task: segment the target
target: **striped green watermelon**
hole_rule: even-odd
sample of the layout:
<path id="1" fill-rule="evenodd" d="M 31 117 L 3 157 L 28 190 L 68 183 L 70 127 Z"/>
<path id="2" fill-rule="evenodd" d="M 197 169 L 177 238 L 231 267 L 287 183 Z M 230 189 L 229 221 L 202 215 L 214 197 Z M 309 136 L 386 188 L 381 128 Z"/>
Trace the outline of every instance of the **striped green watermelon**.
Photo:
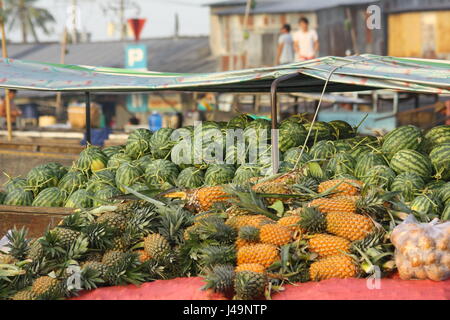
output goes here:
<path id="1" fill-rule="evenodd" d="M 309 152 L 315 160 L 326 160 L 331 158 L 335 155 L 337 151 L 335 147 L 334 142 L 329 140 L 323 140 L 318 142 L 312 146 Z"/>
<path id="2" fill-rule="evenodd" d="M 244 134 L 246 141 L 252 142 L 269 141 L 271 138 L 271 122 L 267 120 L 263 119 L 256 119 L 248 124 L 244 130 Z"/>
<path id="3" fill-rule="evenodd" d="M 166 159 L 169 155 L 171 150 L 175 143 L 171 136 L 174 130 L 170 128 L 162 128 L 154 132 L 150 140 L 151 153 L 154 159 Z"/>
<path id="4" fill-rule="evenodd" d="M 94 200 L 93 201 L 93 206 L 96 207 L 101 206 L 107 204 L 102 201 L 106 201 L 108 203 L 112 203 L 118 202 L 110 198 L 120 195 L 122 193 L 116 188 L 111 186 L 107 186 L 95 192 L 93 196 Z"/>
<path id="5" fill-rule="evenodd" d="M 33 201 L 33 193 L 30 191 L 25 190 L 20 188 L 15 188 L 8 192 L 6 197 L 5 198 L 3 203 L 6 205 L 21 206 L 31 206 Z"/>
<path id="6" fill-rule="evenodd" d="M 411 172 L 417 174 L 426 180 L 430 179 L 433 172 L 433 169 L 430 158 L 426 155 L 414 150 L 404 149 L 406 150 L 401 150 L 394 154 L 390 162 L 390 167 L 398 174 L 406 172 Z"/>
<path id="7" fill-rule="evenodd" d="M 122 152 L 124 152 L 125 146 L 121 145 L 115 145 L 113 146 L 109 146 L 102 149 L 103 153 L 109 158 L 115 154 Z"/>
<path id="8" fill-rule="evenodd" d="M 194 127 L 192 126 L 187 126 L 183 127 L 175 129 L 171 135 L 172 139 L 176 142 L 179 142 L 185 139 L 193 139 L 194 129 Z"/>
<path id="9" fill-rule="evenodd" d="M 304 114 L 296 114 L 292 115 L 289 117 L 283 120 L 281 123 L 290 122 L 294 122 L 299 124 L 303 124 L 308 123 L 310 122 L 307 117 L 307 113 L 302 113 Z"/>
<path id="10" fill-rule="evenodd" d="M 194 162 L 199 163 L 208 164 L 219 163 L 223 161 L 225 157 L 226 138 L 217 123 L 205 121 L 201 126 L 197 126 L 194 130 L 194 140 L 190 141 L 188 140 L 184 140 L 182 146 L 188 148 L 190 142 L 193 152 Z"/>
<path id="11" fill-rule="evenodd" d="M 440 179 L 446 180 L 450 180 L 450 143 L 444 143 L 433 148 L 429 155 L 431 161 L 434 166 L 436 173 L 436 177 Z"/>
<path id="12" fill-rule="evenodd" d="M 370 153 L 366 153 L 360 157 L 355 159 L 357 159 L 357 160 L 354 172 L 354 175 L 358 178 L 364 177 L 367 173 L 369 169 L 377 165 L 387 165 L 387 163 L 382 155 L 372 152 Z"/>
<path id="13" fill-rule="evenodd" d="M 307 132 L 304 127 L 300 124 L 296 123 L 292 121 L 289 121 L 284 123 L 279 126 L 279 148 L 281 152 L 284 152 L 291 148 L 299 146 L 304 143 L 306 138 Z"/>
<path id="14" fill-rule="evenodd" d="M 91 200 L 92 193 L 89 192 L 85 189 L 79 189 L 70 195 L 67 199 L 64 205 L 64 207 L 73 208 L 77 208 L 81 209 L 88 208 L 92 207 L 92 198 Z"/>
<path id="15" fill-rule="evenodd" d="M 84 172 L 88 173 L 97 171 L 106 168 L 108 162 L 108 158 L 102 151 L 99 147 L 93 146 L 87 146 L 81 153 L 75 165 L 75 167 Z"/>
<path id="16" fill-rule="evenodd" d="M 130 187 L 136 183 L 141 181 L 143 182 L 144 173 L 141 167 L 137 163 L 133 162 L 123 162 L 117 170 L 115 179 L 116 185 L 122 192 L 126 193 L 124 186 Z"/>
<path id="17" fill-rule="evenodd" d="M 245 114 L 240 114 L 234 117 L 228 121 L 227 126 L 228 129 L 232 129 L 239 128 L 244 129 L 249 123 L 253 121 L 253 118 L 249 116 L 250 115 L 243 113 Z"/>
<path id="18" fill-rule="evenodd" d="M 442 201 L 446 206 L 450 205 L 450 182 L 448 182 L 440 188 L 439 192 L 439 196 Z"/>
<path id="19" fill-rule="evenodd" d="M 204 183 L 204 177 L 205 173 L 204 170 L 198 169 L 200 168 L 191 167 L 187 167 L 180 172 L 176 180 L 176 185 L 181 188 L 185 188 L 190 189 L 201 187 Z"/>
<path id="20" fill-rule="evenodd" d="M 44 165 L 40 165 L 35 167 L 28 172 L 27 177 L 27 188 L 31 190 L 35 196 L 42 190 L 49 187 L 57 186 L 58 182 L 58 177 L 54 170 Z"/>
<path id="21" fill-rule="evenodd" d="M 424 193 L 430 193 L 428 192 L 439 194 L 440 191 L 442 187 L 446 184 L 444 181 L 440 180 L 437 180 L 427 183 L 424 189 Z"/>
<path id="22" fill-rule="evenodd" d="M 31 206 L 46 207 L 62 207 L 64 204 L 68 195 L 67 192 L 57 187 L 50 187 L 41 191 L 34 199 Z"/>
<path id="23" fill-rule="evenodd" d="M 227 144 L 225 152 L 225 163 L 230 164 L 240 164 L 238 165 L 245 164 L 247 161 L 247 151 L 245 146 L 245 142 L 240 141 L 233 144 L 229 143 Z"/>
<path id="24" fill-rule="evenodd" d="M 179 142 L 172 148 L 170 157 L 171 161 L 183 169 L 191 166 L 194 165 L 194 155 L 193 150 L 194 146 L 192 141 L 190 140 L 186 139 Z"/>
<path id="25" fill-rule="evenodd" d="M 100 181 L 104 183 L 109 184 L 114 186 L 115 185 L 115 181 L 116 171 L 112 169 L 108 168 L 94 172 L 91 176 L 89 180 L 91 182 L 96 181 Z"/>
<path id="26" fill-rule="evenodd" d="M 133 159 L 137 159 L 141 157 L 146 154 L 149 154 L 151 151 L 151 146 L 150 142 L 152 134 L 150 130 L 144 128 L 140 128 L 132 132 L 128 137 L 125 147 L 125 153 Z"/>
<path id="27" fill-rule="evenodd" d="M 295 147 L 297 148 L 292 148 L 286 151 L 283 156 L 283 161 L 291 163 L 295 165 L 298 163 L 299 166 L 313 159 L 312 156 L 305 150 L 302 154 L 301 152 L 302 148 L 300 147 Z M 299 161 L 299 159 L 301 153 L 301 157 Z"/>
<path id="28" fill-rule="evenodd" d="M 215 186 L 217 185 L 231 183 L 234 177 L 235 169 L 233 165 L 219 164 L 213 164 L 208 167 L 205 174 L 205 185 L 210 186 Z"/>
<path id="29" fill-rule="evenodd" d="M 4 184 L 5 190 L 8 193 L 17 188 L 24 189 L 27 185 L 27 180 L 24 178 L 16 177 L 14 178 L 9 178 L 7 182 Z"/>
<path id="30" fill-rule="evenodd" d="M 303 124 L 304 127 L 308 132 L 312 126 L 310 137 L 309 135 L 308 143 L 313 143 L 317 141 L 325 140 L 329 140 L 333 139 L 333 135 L 334 131 L 333 127 L 327 123 L 326 122 L 316 121 L 314 124 L 310 123 Z"/>
<path id="31" fill-rule="evenodd" d="M 282 160 L 279 164 L 278 173 L 286 173 L 292 171 L 294 169 L 295 165 L 291 163 L 283 161 Z"/>
<path id="32" fill-rule="evenodd" d="M 159 188 L 163 186 L 173 186 L 176 184 L 176 180 L 179 173 L 179 169 L 177 165 L 168 160 L 162 159 L 157 159 L 147 165 L 145 171 L 145 180 L 147 184 L 155 187 Z"/>
<path id="33" fill-rule="evenodd" d="M 348 123 L 344 121 L 340 120 L 334 120 L 327 123 L 333 128 L 333 132 L 332 133 L 335 139 L 345 139 L 354 137 L 356 134 L 355 129 Z"/>
<path id="34" fill-rule="evenodd" d="M 400 193 L 405 201 L 409 201 L 413 200 L 420 191 L 425 187 L 425 183 L 422 177 L 414 173 L 410 172 L 406 172 L 398 175 L 392 182 L 390 190 L 400 192 Z"/>
<path id="35" fill-rule="evenodd" d="M 426 151 L 429 152 L 435 147 L 445 143 L 450 143 L 450 125 L 441 125 L 431 128 L 425 135 L 425 143 Z"/>
<path id="36" fill-rule="evenodd" d="M 372 153 L 374 149 L 366 145 L 359 145 L 361 146 L 352 147 L 351 151 L 350 149 L 350 154 L 354 159 L 358 159 L 362 157 L 367 154 Z"/>
<path id="37" fill-rule="evenodd" d="M 236 171 L 234 177 L 232 181 L 235 184 L 239 184 L 239 185 L 243 184 L 248 183 L 249 179 L 254 177 L 258 177 L 262 174 L 260 174 L 261 169 L 260 166 L 253 164 L 244 164 L 240 166 L 239 166 Z"/>
<path id="38" fill-rule="evenodd" d="M 336 149 L 336 152 L 342 152 L 346 151 L 351 152 L 352 148 L 352 146 L 345 140 L 337 140 L 333 142 Z"/>
<path id="39" fill-rule="evenodd" d="M 370 185 L 375 185 L 387 189 L 389 189 L 396 176 L 395 172 L 388 166 L 384 165 L 376 165 L 368 170 L 367 174 L 361 177 L 361 179 L 365 184 Z"/>
<path id="40" fill-rule="evenodd" d="M 407 126 L 402 126 L 395 129 L 386 135 L 383 139 L 382 150 L 390 160 L 398 151 L 406 149 L 414 150 L 418 150 L 421 148 L 424 138 L 421 129 L 413 125 L 405 125 Z"/>
<path id="41" fill-rule="evenodd" d="M 411 201 L 410 205 L 410 209 L 418 213 L 418 215 L 424 222 L 429 221 L 440 216 L 444 207 L 440 199 L 432 194 L 426 194 L 428 195 L 423 194 L 418 196 Z"/>
<path id="42" fill-rule="evenodd" d="M 75 191 L 79 189 L 84 188 L 88 180 L 86 175 L 83 172 L 79 171 L 70 171 L 59 181 L 58 186 L 61 190 L 63 190 L 70 195 L 71 194 Z"/>
<path id="43" fill-rule="evenodd" d="M 348 174 L 353 175 L 356 164 L 356 160 L 349 154 L 344 152 L 340 152 L 335 154 L 328 162 L 326 167 L 326 171 L 328 172 L 331 177 L 340 175 L 344 174 Z"/>
<path id="44" fill-rule="evenodd" d="M 68 169 L 62 165 L 56 162 L 49 162 L 51 163 L 47 163 L 43 166 L 45 166 L 54 172 L 55 175 L 57 176 L 58 180 L 62 178 L 68 171 Z"/>
<path id="45" fill-rule="evenodd" d="M 116 169 L 124 162 L 131 162 L 132 160 L 132 158 L 128 155 L 124 153 L 119 153 L 112 155 L 109 159 L 106 166 L 109 168 Z"/>
<path id="46" fill-rule="evenodd" d="M 450 221 L 450 205 L 446 205 L 448 206 L 445 206 L 444 210 L 442 211 L 440 219 L 443 221 Z"/>

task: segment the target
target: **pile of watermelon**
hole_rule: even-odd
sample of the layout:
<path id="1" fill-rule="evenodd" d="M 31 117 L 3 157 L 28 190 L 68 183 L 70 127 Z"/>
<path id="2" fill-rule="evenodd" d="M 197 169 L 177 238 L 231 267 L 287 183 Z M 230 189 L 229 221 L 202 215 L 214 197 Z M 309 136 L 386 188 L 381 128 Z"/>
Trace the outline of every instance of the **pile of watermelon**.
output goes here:
<path id="1" fill-rule="evenodd" d="M 254 120 L 243 113 L 226 122 L 203 122 L 201 127 L 187 126 L 179 129 L 163 128 L 155 132 L 144 129 L 138 129 L 130 134 L 125 145 L 102 148 L 89 146 L 81 152 L 77 161 L 69 168 L 53 162 L 35 167 L 26 176 L 11 178 L 5 185 L 0 195 L 0 203 L 7 205 L 57 207 L 88 208 L 114 202 L 114 197 L 126 193 L 128 187 L 137 191 L 149 190 L 162 191 L 174 188 L 187 189 L 231 183 L 240 184 L 251 178 L 270 174 L 271 136 L 271 122 L 263 119 Z M 280 172 L 287 172 L 295 168 L 313 162 L 320 164 L 319 176 L 332 179 L 341 177 L 355 179 L 399 193 L 404 203 L 427 221 L 433 217 L 450 218 L 450 125 L 437 126 L 426 131 L 412 125 L 402 126 L 381 137 L 358 135 L 355 128 L 343 121 L 319 122 L 312 123 L 302 115 L 296 115 L 283 120 L 279 125 Z M 246 143 L 257 142 L 268 142 L 267 147 L 258 151 L 258 157 L 250 162 L 249 154 L 227 143 L 227 129 L 243 130 Z M 192 137 L 197 134 L 206 137 L 208 142 L 197 147 L 187 146 L 184 137 Z M 226 164 L 216 160 L 217 153 L 222 154 Z"/>

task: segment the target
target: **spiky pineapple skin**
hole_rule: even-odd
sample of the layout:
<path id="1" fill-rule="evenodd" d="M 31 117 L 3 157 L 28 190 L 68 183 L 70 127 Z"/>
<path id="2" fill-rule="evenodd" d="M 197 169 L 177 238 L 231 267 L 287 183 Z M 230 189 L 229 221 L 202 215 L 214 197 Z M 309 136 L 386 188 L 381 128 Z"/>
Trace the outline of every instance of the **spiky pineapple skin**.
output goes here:
<path id="1" fill-rule="evenodd" d="M 296 215 L 291 215 L 280 218 L 277 222 L 277 224 L 288 228 L 292 231 L 290 232 L 302 231 L 299 225 L 298 224 L 300 221 L 300 216 Z"/>
<path id="2" fill-rule="evenodd" d="M 318 192 L 321 193 L 331 189 L 333 193 L 329 197 L 350 196 L 357 195 L 360 191 L 363 184 L 360 180 L 344 179 L 333 179 L 320 183 L 318 187 Z"/>
<path id="3" fill-rule="evenodd" d="M 32 285 L 31 291 L 37 296 L 39 296 L 47 294 L 51 294 L 55 292 L 57 290 L 61 283 L 61 281 L 55 278 L 53 278 L 49 276 L 41 276 L 34 281 Z"/>
<path id="4" fill-rule="evenodd" d="M 119 232 L 123 232 L 125 229 L 127 225 L 127 219 L 124 215 L 114 212 L 107 212 L 98 217 L 96 222 L 105 224 L 109 227 L 118 231 Z"/>
<path id="5" fill-rule="evenodd" d="M 261 243 L 272 244 L 277 246 L 281 246 L 289 243 L 292 239 L 292 233 L 290 229 L 281 225 L 275 224 L 264 224 L 260 229 L 260 239 Z"/>
<path id="6" fill-rule="evenodd" d="M 292 192 L 287 184 L 283 182 L 276 182 L 270 181 L 268 182 L 263 182 L 255 185 L 251 188 L 257 193 L 266 194 L 291 194 Z M 265 199 L 268 204 L 271 205 L 277 201 L 281 201 L 287 203 L 291 202 L 291 198 L 286 198 L 266 197 Z"/>
<path id="7" fill-rule="evenodd" d="M 319 257 L 326 257 L 348 252 L 352 243 L 348 240 L 340 237 L 326 234 L 314 234 L 308 241 L 309 250 L 314 253 L 317 253 Z"/>
<path id="8" fill-rule="evenodd" d="M 267 276 L 263 273 L 248 271 L 242 271 L 237 273 L 236 274 L 235 283 L 236 299 L 243 300 L 251 300 L 260 298 L 264 297 L 265 292 L 268 282 Z"/>
<path id="9" fill-rule="evenodd" d="M 312 263 L 309 270 L 310 277 L 313 281 L 317 281 L 335 278 L 343 279 L 356 277 L 358 274 L 358 267 L 350 256 L 344 254 L 340 254 L 324 258 Z"/>
<path id="10" fill-rule="evenodd" d="M 327 231 L 332 234 L 342 237 L 351 241 L 362 240 L 374 231 L 374 225 L 371 219 L 365 216 L 359 214 L 342 212 L 343 213 L 329 213 L 325 216 L 327 227 Z"/>
<path id="11" fill-rule="evenodd" d="M 37 298 L 36 294 L 31 291 L 32 290 L 26 289 L 24 290 L 19 291 L 11 297 L 11 300 L 36 300 Z"/>
<path id="12" fill-rule="evenodd" d="M 101 263 L 102 263 L 108 267 L 111 267 L 118 263 L 123 257 L 125 252 L 113 250 L 109 250 L 104 253 Z"/>
<path id="13" fill-rule="evenodd" d="M 234 286 L 235 272 L 232 265 L 216 265 L 211 268 L 207 273 L 204 279 L 207 284 L 202 289 L 211 289 L 215 292 L 224 294 L 225 295 L 229 295 L 234 293 Z"/>
<path id="14" fill-rule="evenodd" d="M 148 261 L 152 258 L 145 250 L 137 250 L 136 253 L 138 254 L 138 258 L 141 263 L 144 263 Z"/>
<path id="15" fill-rule="evenodd" d="M 265 272 L 265 268 L 263 265 L 255 263 L 245 263 L 247 264 L 242 264 L 237 266 L 235 269 L 235 271 L 236 273 L 244 271 L 250 271 L 258 273 L 263 273 Z"/>
<path id="16" fill-rule="evenodd" d="M 273 221 L 267 217 L 263 215 L 246 215 L 242 216 L 237 216 L 229 218 L 226 222 L 226 224 L 238 229 L 245 226 L 251 226 L 259 228 L 260 227 L 266 223 L 271 223 L 275 221 Z"/>
<path id="17" fill-rule="evenodd" d="M 339 212 L 356 213 L 356 205 L 354 201 L 345 197 L 341 198 L 340 196 L 335 198 L 320 198 L 312 200 L 308 205 L 310 207 L 317 207 L 321 212 L 326 213 L 334 213 Z"/>
<path id="18" fill-rule="evenodd" d="M 157 259 L 158 259 L 165 255 L 170 249 L 170 245 L 166 239 L 162 236 L 159 234 L 151 234 L 144 238 L 144 249 L 150 257 Z"/>
<path id="19" fill-rule="evenodd" d="M 239 249 L 237 255 L 237 265 L 249 263 L 257 263 L 262 265 L 266 268 L 273 264 L 273 263 L 279 259 L 278 251 L 276 246 L 269 244 L 253 244 L 255 245 L 244 246 Z"/>
<path id="20" fill-rule="evenodd" d="M 82 235 L 82 233 L 80 232 L 65 228 L 61 227 L 57 227 L 52 230 L 57 234 L 58 239 L 60 240 L 61 244 L 64 248 L 69 248 L 71 244 L 72 244 L 76 241 L 78 237 Z"/>
<path id="21" fill-rule="evenodd" d="M 225 201 L 229 198 L 229 194 L 220 186 L 215 186 L 211 187 L 204 187 L 194 190 L 188 198 L 188 203 L 190 204 L 199 212 L 207 211 L 211 209 L 215 203 Z"/>
<path id="22" fill-rule="evenodd" d="M 100 262 L 91 261 L 83 264 L 82 267 L 83 269 L 88 268 L 92 269 L 98 272 L 100 278 L 104 278 L 107 272 L 108 268 L 109 267 L 105 264 Z"/>

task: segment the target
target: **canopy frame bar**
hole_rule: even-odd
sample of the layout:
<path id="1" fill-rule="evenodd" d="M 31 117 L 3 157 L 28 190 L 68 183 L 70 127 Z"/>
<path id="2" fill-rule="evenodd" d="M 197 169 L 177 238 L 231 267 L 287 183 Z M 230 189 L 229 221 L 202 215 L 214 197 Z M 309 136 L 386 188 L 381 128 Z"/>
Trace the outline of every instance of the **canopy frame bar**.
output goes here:
<path id="1" fill-rule="evenodd" d="M 86 137 L 86 143 L 87 145 L 91 144 L 91 99 L 90 92 L 88 91 L 86 92 L 85 93 L 85 115 L 86 129 L 85 133 Z"/>

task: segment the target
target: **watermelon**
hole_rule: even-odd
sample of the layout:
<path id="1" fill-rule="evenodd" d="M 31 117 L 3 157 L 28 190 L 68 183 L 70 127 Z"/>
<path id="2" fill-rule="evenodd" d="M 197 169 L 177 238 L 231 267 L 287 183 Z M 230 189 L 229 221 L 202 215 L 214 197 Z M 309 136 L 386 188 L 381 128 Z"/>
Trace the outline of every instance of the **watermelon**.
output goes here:
<path id="1" fill-rule="evenodd" d="M 58 176 L 53 169 L 44 165 L 40 165 L 35 167 L 28 172 L 27 177 L 27 187 L 32 191 L 35 196 L 42 190 L 49 187 L 57 186 L 58 182 Z"/>
<path id="2" fill-rule="evenodd" d="M 423 179 L 428 180 L 430 179 L 433 172 L 433 169 L 430 158 L 426 155 L 414 150 L 404 149 L 406 150 L 401 150 L 394 154 L 390 162 L 390 167 L 398 174 L 405 172 L 415 173 L 422 177 Z"/>
<path id="3" fill-rule="evenodd" d="M 445 143 L 450 143 L 450 125 L 441 125 L 431 128 L 425 135 L 425 148 L 427 152 L 429 152 L 435 147 Z"/>
<path id="4" fill-rule="evenodd" d="M 3 203 L 6 205 L 23 206 L 31 206 L 33 201 L 33 193 L 30 191 L 25 190 L 20 188 L 15 188 L 10 191 L 7 194 L 5 198 Z"/>
<path id="5" fill-rule="evenodd" d="M 245 114 L 240 114 L 234 117 L 228 121 L 227 126 L 228 129 L 242 128 L 243 129 L 251 122 L 253 121 L 253 118 L 249 116 L 250 115 L 243 113 Z"/>
<path id="6" fill-rule="evenodd" d="M 88 208 L 92 207 L 92 198 L 91 200 L 92 193 L 89 192 L 85 189 L 79 189 L 71 194 L 67 199 L 64 205 L 64 207 L 73 208 L 77 208 L 81 209 Z"/>
<path id="7" fill-rule="evenodd" d="M 346 151 L 351 152 L 352 148 L 352 146 L 345 140 L 337 140 L 333 142 L 336 149 L 336 152 L 342 152 Z"/>
<path id="8" fill-rule="evenodd" d="M 424 141 L 424 137 L 421 130 L 417 127 L 412 125 L 408 125 L 406 126 L 402 126 L 395 129 L 383 137 L 383 143 L 381 149 L 385 154 L 388 159 L 391 159 L 398 151 L 407 149 L 412 150 L 420 150 Z"/>
<path id="9" fill-rule="evenodd" d="M 225 154 L 225 150 L 226 140 L 218 124 L 214 122 L 202 122 L 202 126 L 199 126 L 194 129 L 194 140 L 190 143 L 193 151 L 194 162 L 197 163 L 210 164 L 223 162 Z M 189 140 L 185 140 L 183 144 L 184 148 L 186 148 L 186 153 L 189 144 Z"/>
<path id="10" fill-rule="evenodd" d="M 201 187 L 204 183 L 204 177 L 205 173 L 204 170 L 198 169 L 200 168 L 191 167 L 187 167 L 180 172 L 177 178 L 176 183 L 177 186 L 183 188 L 188 188 L 188 189 Z"/>
<path id="11" fill-rule="evenodd" d="M 150 140 L 151 153 L 154 159 L 165 159 L 169 156 L 170 152 L 176 141 L 172 140 L 171 136 L 174 130 L 170 128 L 162 128 L 154 132 Z"/>
<path id="12" fill-rule="evenodd" d="M 89 180 L 89 182 L 100 181 L 104 183 L 109 184 L 114 186 L 115 182 L 115 180 L 116 170 L 108 169 L 109 168 L 97 171 L 92 174 Z"/>
<path id="13" fill-rule="evenodd" d="M 289 121 L 284 123 L 279 126 L 279 148 L 282 153 L 293 147 L 297 147 L 304 143 L 306 138 L 307 132 L 304 127 L 300 124 L 296 123 L 292 121 Z"/>
<path id="14" fill-rule="evenodd" d="M 48 207 L 62 207 L 64 204 L 68 196 L 67 192 L 57 187 L 49 187 L 39 192 L 39 193 L 34 199 L 31 206 Z"/>
<path id="15" fill-rule="evenodd" d="M 312 143 L 317 141 L 326 140 L 331 140 L 333 137 L 334 130 L 332 126 L 325 122 L 317 121 L 314 124 L 310 123 L 303 124 L 304 127 L 308 132 L 312 126 L 310 137 L 309 135 L 308 143 Z"/>
<path id="16" fill-rule="evenodd" d="M 120 191 L 126 193 L 124 186 L 130 187 L 134 184 L 142 180 L 144 175 L 144 173 L 142 169 L 137 163 L 133 162 L 124 162 L 118 168 L 116 173 L 115 182 Z"/>
<path id="17" fill-rule="evenodd" d="M 354 147 L 350 150 L 350 154 L 354 159 L 358 159 L 364 156 L 365 155 L 373 152 L 373 149 L 370 147 L 366 145 L 361 145 Z"/>
<path id="18" fill-rule="evenodd" d="M 357 159 L 357 161 L 355 166 L 354 175 L 358 178 L 360 178 L 366 175 L 370 168 L 371 168 L 377 165 L 387 165 L 387 163 L 382 155 L 376 153 L 370 152 L 371 153 L 366 153 L 360 157 L 355 159 Z"/>
<path id="19" fill-rule="evenodd" d="M 118 153 L 113 155 L 108 159 L 107 166 L 109 168 L 117 169 L 123 162 L 131 162 L 132 160 L 132 159 L 129 155 L 122 153 Z"/>
<path id="20" fill-rule="evenodd" d="M 122 152 L 124 152 L 125 147 L 122 145 L 116 145 L 112 146 L 109 146 L 102 149 L 103 153 L 109 158 L 115 154 Z"/>
<path id="21" fill-rule="evenodd" d="M 233 144 L 227 144 L 227 146 L 225 152 L 225 162 L 228 164 L 237 164 L 241 165 L 246 163 L 247 157 L 245 145 L 245 142 L 240 141 Z"/>
<path id="22" fill-rule="evenodd" d="M 103 205 L 105 205 L 104 201 L 108 202 L 109 203 L 115 203 L 116 201 L 110 199 L 113 197 L 120 195 L 121 193 L 117 188 L 110 186 L 105 186 L 105 187 L 101 189 L 96 191 L 93 196 L 94 200 L 93 201 L 93 206 L 95 207 Z M 103 201 L 99 201 L 102 200 L 104 200 Z"/>
<path id="23" fill-rule="evenodd" d="M 332 134 L 336 140 L 339 139 L 345 139 L 354 137 L 356 134 L 355 129 L 348 123 L 344 121 L 340 120 L 334 120 L 327 123 L 333 128 Z"/>
<path id="24" fill-rule="evenodd" d="M 76 168 L 84 172 L 88 173 L 97 171 L 106 168 L 108 162 L 108 158 L 102 151 L 99 147 L 93 146 L 87 146 L 81 153 L 75 165 Z"/>
<path id="25" fill-rule="evenodd" d="M 194 157 L 193 150 L 194 146 L 192 141 L 190 140 L 186 139 L 179 142 L 172 148 L 170 157 L 172 162 L 177 165 L 181 168 L 183 169 L 193 165 L 194 163 Z"/>
<path id="26" fill-rule="evenodd" d="M 430 153 L 429 156 L 434 167 L 436 172 L 436 177 L 440 179 L 446 180 L 450 180 L 450 143 L 445 143 L 434 147 Z"/>
<path id="27" fill-rule="evenodd" d="M 145 171 L 145 180 L 147 184 L 155 187 L 160 188 L 164 186 L 164 190 L 168 187 L 176 185 L 176 180 L 179 173 L 179 169 L 177 165 L 168 160 L 162 159 L 157 159 L 147 165 Z"/>
<path id="28" fill-rule="evenodd" d="M 248 183 L 249 179 L 254 177 L 258 177 L 261 175 L 260 172 L 260 166 L 253 164 L 242 164 L 236 171 L 232 182 L 235 184 L 243 184 Z"/>
<path id="29" fill-rule="evenodd" d="M 404 199 L 405 201 L 409 201 L 413 200 L 416 196 L 424 187 L 425 183 L 422 177 L 414 173 L 410 172 L 406 172 L 398 175 L 393 181 L 391 185 L 391 191 L 395 191 L 400 192 L 400 194 Z"/>
<path id="30" fill-rule="evenodd" d="M 59 181 L 58 186 L 59 189 L 63 190 L 70 195 L 71 194 L 75 191 L 84 187 L 87 182 L 87 177 L 83 172 L 79 171 L 73 171 L 69 172 Z"/>
<path id="31" fill-rule="evenodd" d="M 291 163 L 283 161 L 282 160 L 279 164 L 278 173 L 286 173 L 292 171 L 294 169 L 295 165 Z"/>
<path id="32" fill-rule="evenodd" d="M 447 205 L 442 212 L 441 215 L 440 219 L 443 221 L 450 221 L 450 205 Z"/>
<path id="33" fill-rule="evenodd" d="M 208 167 L 205 174 L 205 185 L 210 186 L 215 186 L 217 185 L 231 183 L 234 177 L 235 169 L 233 165 L 219 164 L 213 164 Z"/>
<path id="34" fill-rule="evenodd" d="M 450 205 L 450 182 L 447 182 L 446 184 L 442 186 L 439 190 L 439 196 L 442 201 L 446 206 Z"/>
<path id="35" fill-rule="evenodd" d="M 152 134 L 150 130 L 144 128 L 140 128 L 133 131 L 128 137 L 125 147 L 125 152 L 129 157 L 133 159 L 137 159 L 141 157 L 146 154 L 149 154 L 151 151 L 151 144 L 150 142 Z"/>
<path id="36" fill-rule="evenodd" d="M 27 180 L 24 178 L 16 177 L 14 178 L 9 178 L 9 179 L 5 184 L 4 186 L 7 193 L 11 192 L 12 190 L 17 188 L 24 189 L 27 185 Z"/>
<path id="37" fill-rule="evenodd" d="M 307 152 L 305 150 L 301 155 L 301 153 L 302 148 L 300 147 L 296 147 L 288 150 L 284 153 L 283 157 L 283 161 L 291 163 L 295 165 L 298 163 L 299 166 L 311 160 L 312 160 L 312 156 Z M 301 157 L 299 161 L 300 153 Z"/>
<path id="38" fill-rule="evenodd" d="M 328 172 L 331 177 L 344 174 L 349 174 L 353 175 L 356 164 L 356 160 L 349 154 L 344 152 L 340 152 L 335 154 L 328 162 L 326 167 L 326 171 Z"/>
<path id="39" fill-rule="evenodd" d="M 432 219 L 440 217 L 441 213 L 444 208 L 443 204 L 440 199 L 432 194 L 428 194 L 426 195 L 422 194 L 413 199 L 410 204 L 410 209 L 416 212 L 419 218 L 425 222 L 432 220 Z"/>
<path id="40" fill-rule="evenodd" d="M 367 174 L 361 177 L 361 179 L 365 184 L 370 185 L 375 185 L 387 189 L 389 189 L 396 176 L 395 172 L 388 166 L 384 165 L 376 165 L 368 170 Z"/>
<path id="41" fill-rule="evenodd" d="M 271 122 L 267 120 L 263 119 L 256 119 L 248 124 L 244 130 L 244 134 L 246 141 L 254 143 L 259 143 L 263 141 L 269 141 L 271 138 Z"/>
<path id="42" fill-rule="evenodd" d="M 55 162 L 51 162 L 44 165 L 46 167 L 53 171 L 56 176 L 57 176 L 58 180 L 62 178 L 68 171 L 67 168 L 60 164 Z"/>
<path id="43" fill-rule="evenodd" d="M 321 140 L 323 141 L 319 141 L 311 147 L 310 152 L 309 152 L 315 160 L 326 160 L 332 158 L 336 153 L 337 152 L 333 141 L 327 140 Z"/>
<path id="44" fill-rule="evenodd" d="M 429 192 L 439 194 L 440 191 L 442 187 L 446 184 L 444 181 L 440 180 L 436 180 L 436 181 L 429 182 L 426 186 L 425 185 L 424 192 Z"/>
<path id="45" fill-rule="evenodd" d="M 289 117 L 285 119 L 281 122 L 282 124 L 286 122 L 292 122 L 300 124 L 305 124 L 309 122 L 310 122 L 307 117 L 308 114 L 306 113 L 302 113 L 304 114 L 296 114 L 292 115 Z"/>

